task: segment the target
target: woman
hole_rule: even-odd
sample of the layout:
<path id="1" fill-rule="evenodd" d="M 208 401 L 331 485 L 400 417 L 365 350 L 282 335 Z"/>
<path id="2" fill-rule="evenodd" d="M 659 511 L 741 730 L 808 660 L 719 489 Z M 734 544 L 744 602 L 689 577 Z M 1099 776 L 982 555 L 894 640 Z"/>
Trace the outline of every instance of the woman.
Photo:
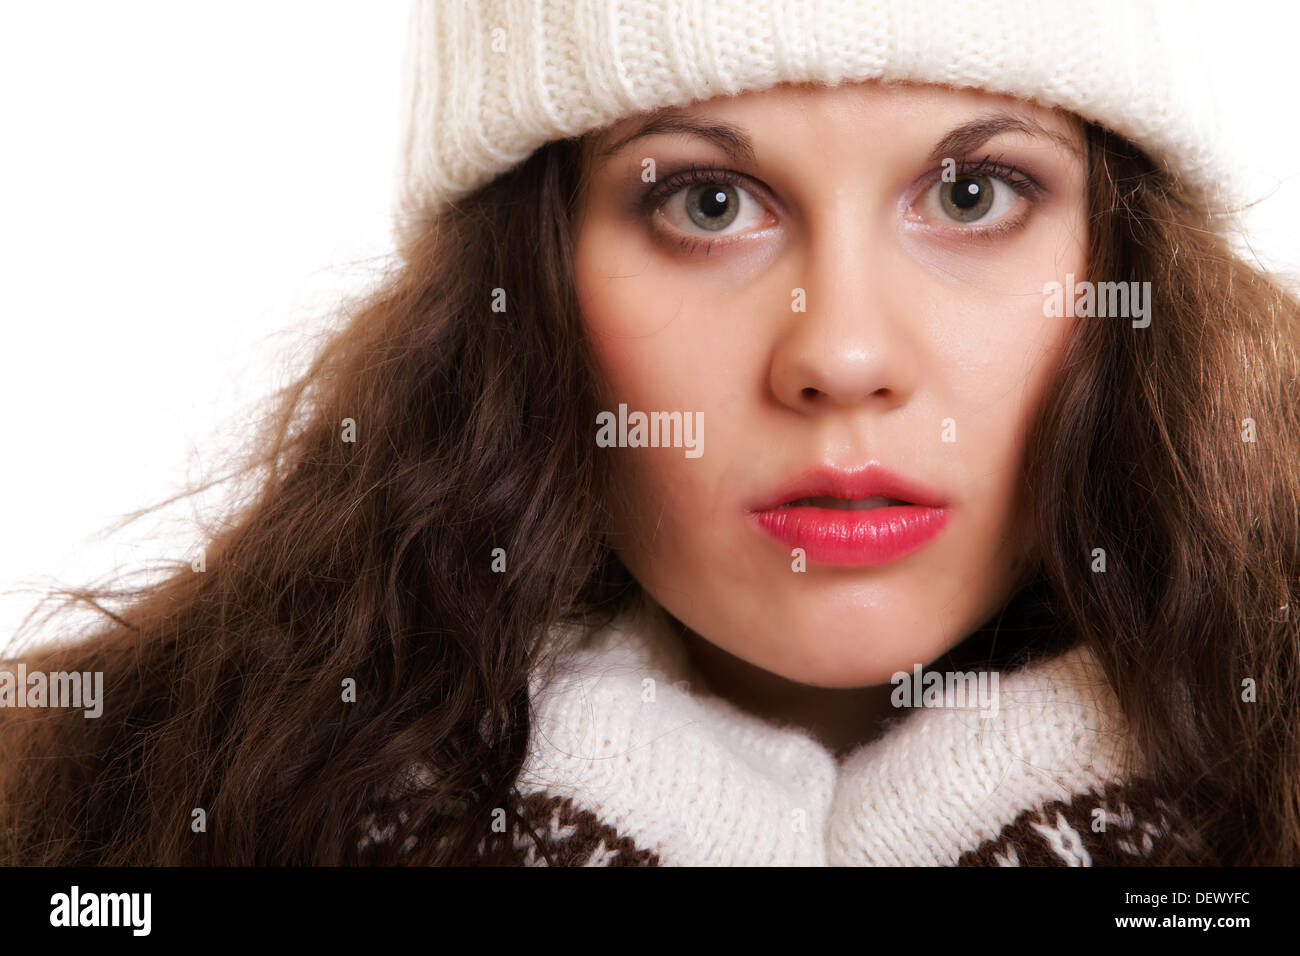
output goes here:
<path id="1" fill-rule="evenodd" d="M 1209 148 L 1201 96 L 1173 96 L 1200 62 L 1146 5 L 1117 5 L 1094 23 L 1054 7 L 1022 44 L 997 15 L 967 25 L 967 7 L 739 2 L 692 6 L 559 2 L 538 6 L 418 3 L 413 10 L 397 268 L 291 389 L 243 469 L 261 484 L 206 545 L 203 561 L 137 593 L 75 592 L 73 600 L 130 599 L 79 645 L 28 654 L 26 672 L 103 672 L 103 716 L 54 709 L 2 711 L 4 858 L 7 863 L 1111 864 L 1300 862 L 1297 689 L 1297 301 L 1229 251 L 1222 211 L 1230 172 Z M 1140 77 L 1122 58 L 1147 36 Z"/>

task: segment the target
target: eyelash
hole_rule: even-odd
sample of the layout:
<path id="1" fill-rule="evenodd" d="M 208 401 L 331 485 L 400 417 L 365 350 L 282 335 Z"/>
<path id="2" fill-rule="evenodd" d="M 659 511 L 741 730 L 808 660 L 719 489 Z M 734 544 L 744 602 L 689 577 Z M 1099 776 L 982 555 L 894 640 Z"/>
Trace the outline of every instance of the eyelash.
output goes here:
<path id="1" fill-rule="evenodd" d="M 1004 162 L 1001 156 L 994 159 L 990 153 L 977 161 L 966 159 L 956 161 L 954 173 L 958 177 L 981 174 L 1003 182 L 1019 195 L 1035 204 L 1043 198 L 1045 191 L 1040 184 L 1019 167 Z M 1016 231 L 1024 226 L 1029 219 L 1026 215 L 1014 220 L 1003 220 L 992 226 L 967 228 L 954 230 L 966 241 L 975 242 L 992 241 Z M 938 169 L 926 177 L 925 184 L 915 198 L 923 197 L 936 183 L 941 181 L 942 169 Z"/>
<path id="2" fill-rule="evenodd" d="M 749 177 L 729 170 L 691 164 L 687 168 L 671 173 L 651 185 L 634 199 L 633 211 L 647 221 L 670 198 L 682 189 L 697 184 L 725 184 L 743 187 L 752 193 L 766 196 L 766 190 Z M 1017 193 L 1033 202 L 1040 201 L 1044 191 L 1040 184 L 1020 168 L 1003 162 L 1000 156 L 995 159 L 989 154 L 977 161 L 963 158 L 955 163 L 956 176 L 984 174 L 1003 182 Z M 991 227 L 956 229 L 967 241 L 987 241 L 1011 233 L 1025 224 L 1023 216 L 1019 221 L 1003 222 Z M 692 256 L 703 243 L 705 256 L 718 240 L 704 240 L 684 235 L 676 244 Z M 942 178 L 942 168 L 930 172 L 918 197 Z"/>
<path id="3" fill-rule="evenodd" d="M 692 162 L 687 168 L 673 172 L 652 184 L 638 196 L 634 202 L 635 211 L 648 222 L 650 218 L 669 198 L 682 189 L 697 184 L 714 184 L 721 183 L 742 187 L 753 194 L 766 195 L 766 191 L 750 178 L 734 171 L 700 166 Z M 680 248 L 684 249 L 692 256 L 703 243 L 705 256 L 718 240 L 703 240 L 697 237 L 683 236 L 677 243 Z"/>

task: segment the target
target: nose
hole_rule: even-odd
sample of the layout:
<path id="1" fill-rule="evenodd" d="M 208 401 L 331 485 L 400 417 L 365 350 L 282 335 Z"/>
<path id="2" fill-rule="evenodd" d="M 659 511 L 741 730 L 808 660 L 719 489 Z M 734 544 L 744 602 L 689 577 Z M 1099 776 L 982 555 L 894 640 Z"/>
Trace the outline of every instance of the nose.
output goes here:
<path id="1" fill-rule="evenodd" d="M 778 328 L 772 351 L 769 377 L 772 394 L 785 405 L 804 414 L 832 408 L 846 409 L 871 404 L 885 410 L 905 402 L 916 386 L 917 358 L 907 319 L 907 309 L 920 307 L 901 282 L 898 262 L 892 261 L 887 240 L 850 200 L 825 213 L 819 226 L 809 231 L 802 264 L 796 275 L 804 282 L 791 291 L 790 314 Z M 800 304 L 798 290 L 804 291 Z"/>

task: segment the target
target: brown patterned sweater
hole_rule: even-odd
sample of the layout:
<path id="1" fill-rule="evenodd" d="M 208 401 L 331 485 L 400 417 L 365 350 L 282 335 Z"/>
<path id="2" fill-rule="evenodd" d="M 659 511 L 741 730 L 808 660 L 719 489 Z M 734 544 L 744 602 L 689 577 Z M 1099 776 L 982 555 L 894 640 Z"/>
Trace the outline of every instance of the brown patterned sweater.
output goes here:
<path id="1" fill-rule="evenodd" d="M 838 760 L 807 732 L 762 721 L 719 698 L 691 690 L 693 671 L 661 608 L 653 605 L 625 615 L 606 629 L 568 636 L 560 667 L 534 678 L 531 752 L 517 781 L 518 811 L 531 830 L 513 839 L 517 862 L 523 865 L 636 866 L 905 865 L 1153 865 L 1174 844 L 1190 845 L 1177 815 L 1132 768 L 1119 708 L 1086 649 L 1079 648 L 1002 673 L 994 701 L 962 702 L 949 692 L 906 711 L 879 737 Z"/>
<path id="2" fill-rule="evenodd" d="M 956 866 L 1155 866 L 1161 852 L 1183 837 L 1171 829 L 1170 818 L 1177 819 L 1146 787 L 1110 784 L 1100 794 L 1090 791 L 1067 800 L 1055 800 L 1021 813 L 996 836 L 957 856 Z M 537 843 L 525 836 L 516 841 L 516 864 L 530 866 L 662 866 L 666 863 L 655 851 L 643 848 L 589 811 L 579 808 L 568 798 L 536 792 L 525 798 L 520 808 L 525 821 L 541 840 Z"/>

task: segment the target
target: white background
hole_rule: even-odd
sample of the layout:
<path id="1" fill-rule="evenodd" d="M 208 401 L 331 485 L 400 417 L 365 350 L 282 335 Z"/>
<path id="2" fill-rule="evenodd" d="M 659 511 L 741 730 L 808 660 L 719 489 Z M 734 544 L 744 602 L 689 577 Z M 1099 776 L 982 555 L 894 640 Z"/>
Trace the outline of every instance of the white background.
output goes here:
<path id="1" fill-rule="evenodd" d="M 237 447 L 262 398 L 310 354 L 309 332 L 325 323 L 340 297 L 367 288 L 390 249 L 389 218 L 398 131 L 398 99 L 407 3 L 238 0 L 211 2 L 61 2 L 0 5 L 0 406 L 4 421 L 0 486 L 0 649 L 48 583 L 83 584 L 160 558 L 188 561 L 197 543 L 186 502 L 101 540 L 95 534 L 125 513 L 154 503 L 221 468 L 223 448 Z M 1250 218 L 1253 240 L 1266 265 L 1300 275 L 1300 133 L 1297 129 L 1295 44 L 1300 16 L 1271 3 L 1225 3 L 1218 69 L 1231 85 L 1230 130 L 1252 159 L 1251 174 L 1265 200 Z"/>

